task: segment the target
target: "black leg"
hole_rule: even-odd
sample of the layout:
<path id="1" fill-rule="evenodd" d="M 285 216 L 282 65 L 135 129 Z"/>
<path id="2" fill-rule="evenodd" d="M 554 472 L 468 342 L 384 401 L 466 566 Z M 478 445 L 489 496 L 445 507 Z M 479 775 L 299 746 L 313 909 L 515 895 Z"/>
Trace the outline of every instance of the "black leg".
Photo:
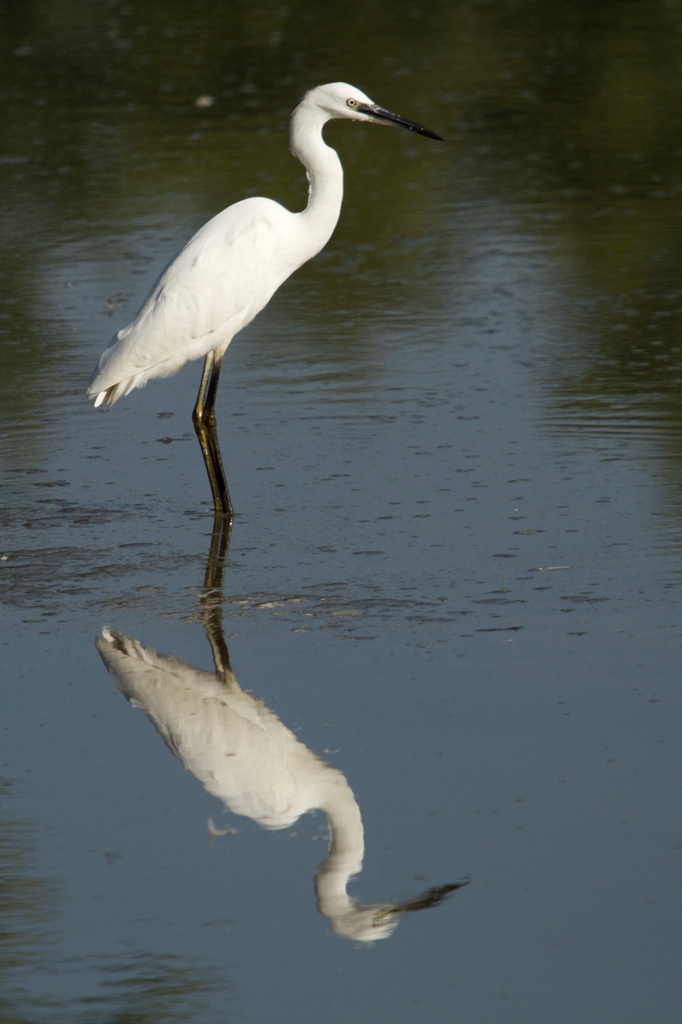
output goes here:
<path id="1" fill-rule="evenodd" d="M 225 516 L 215 517 L 209 554 L 207 562 L 204 580 L 204 592 L 214 592 L 220 594 L 222 590 L 230 541 L 232 526 L 232 521 Z"/>
<path id="2" fill-rule="evenodd" d="M 212 351 L 206 356 L 203 373 L 196 404 L 193 413 L 193 421 L 204 459 L 212 491 L 216 517 L 225 517 L 231 521 L 235 517 L 229 494 L 218 441 L 215 411 L 215 403 L 222 360 L 222 356 L 217 359 Z"/>
<path id="3" fill-rule="evenodd" d="M 226 516 L 216 515 L 205 575 L 203 591 L 201 597 L 202 617 L 213 655 L 216 673 L 229 688 L 233 683 L 233 677 L 230 665 L 229 654 L 222 626 L 223 583 L 231 533 L 232 521 Z"/>

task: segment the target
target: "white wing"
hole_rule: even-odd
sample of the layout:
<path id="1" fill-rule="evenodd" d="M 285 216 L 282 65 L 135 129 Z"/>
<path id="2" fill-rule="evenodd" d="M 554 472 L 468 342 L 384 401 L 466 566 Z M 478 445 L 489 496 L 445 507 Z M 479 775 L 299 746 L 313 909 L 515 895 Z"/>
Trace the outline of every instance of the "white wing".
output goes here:
<path id="1" fill-rule="evenodd" d="M 88 392 L 91 397 L 115 388 L 117 393 L 106 397 L 112 401 L 153 377 L 171 375 L 189 360 L 202 357 L 211 350 L 229 342 L 264 306 L 277 288 L 305 259 L 297 259 L 291 241 L 296 237 L 295 216 L 274 201 L 253 197 L 225 209 L 200 229 L 164 270 L 132 323 L 117 334 L 101 357 Z M 114 388 L 127 380 L 131 386 Z"/>
<path id="2" fill-rule="evenodd" d="M 171 750 L 211 793 L 222 800 L 235 813 L 247 816 L 268 828 L 286 828 L 310 808 L 322 807 L 328 790 L 349 788 L 343 776 L 307 749 L 268 707 L 241 689 L 231 672 L 225 681 L 174 658 L 161 655 L 134 640 L 105 631 L 95 644 L 117 687 L 150 718 Z"/>

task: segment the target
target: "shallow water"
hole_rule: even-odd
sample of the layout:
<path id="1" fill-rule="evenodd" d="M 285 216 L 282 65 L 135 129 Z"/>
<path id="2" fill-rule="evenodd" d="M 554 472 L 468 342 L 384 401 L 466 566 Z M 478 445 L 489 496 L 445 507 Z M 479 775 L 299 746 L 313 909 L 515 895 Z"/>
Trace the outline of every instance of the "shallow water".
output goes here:
<path id="1" fill-rule="evenodd" d="M 9 120 L 0 160 L 2 211 L 0 427 L 2 434 L 2 822 L 0 829 L 2 1015 L 9 1020 L 297 1021 L 676 1022 L 679 1010 L 681 517 L 680 160 L 676 123 L 680 14 L 674 6 L 516 3 L 344 6 L 44 2 L 2 6 L 0 89 Z M 134 393 L 103 415 L 83 399 L 92 365 L 114 331 L 127 323 L 168 256 L 212 213 L 247 194 L 267 194 L 299 209 L 305 198 L 303 173 L 287 152 L 287 116 L 306 86 L 341 77 L 444 135 L 447 143 L 339 123 L 326 131 L 345 163 L 347 192 L 339 228 L 326 250 L 285 285 L 265 312 L 229 348 L 217 413 L 236 518 L 223 577 L 212 580 L 210 494 L 190 418 L 200 366 Z M 306 813 L 277 830 L 263 829 L 267 799 L 282 786 L 288 756 L 290 791 Z M 336 861 L 328 859 L 327 786 L 345 794 Z M 126 670 L 106 667 L 94 644 L 104 629 L 132 654 Z M 235 755 L 237 768 L 221 776 L 221 757 Z"/>

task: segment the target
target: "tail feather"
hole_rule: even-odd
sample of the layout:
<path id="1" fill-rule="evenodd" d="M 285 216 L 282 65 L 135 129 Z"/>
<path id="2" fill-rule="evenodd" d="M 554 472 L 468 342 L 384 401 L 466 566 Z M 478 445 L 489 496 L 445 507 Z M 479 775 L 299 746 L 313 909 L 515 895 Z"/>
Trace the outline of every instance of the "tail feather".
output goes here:
<path id="1" fill-rule="evenodd" d="M 144 387 L 147 382 L 147 373 L 141 372 L 125 379 L 99 392 L 88 390 L 88 398 L 94 398 L 94 407 L 98 407 L 104 404 L 111 407 L 118 399 L 128 394 L 136 388 Z"/>

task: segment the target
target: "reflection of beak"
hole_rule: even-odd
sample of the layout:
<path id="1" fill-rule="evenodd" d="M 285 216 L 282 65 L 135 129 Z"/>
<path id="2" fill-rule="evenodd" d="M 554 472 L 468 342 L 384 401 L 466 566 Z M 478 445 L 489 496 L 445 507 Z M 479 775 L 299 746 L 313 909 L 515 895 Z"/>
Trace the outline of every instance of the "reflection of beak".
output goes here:
<path id="1" fill-rule="evenodd" d="M 398 125 L 409 130 L 433 139 L 441 141 L 445 141 L 441 136 L 420 125 L 401 116 L 374 104 L 361 104 L 356 108 L 360 112 L 366 114 L 375 119 Z"/>
<path id="2" fill-rule="evenodd" d="M 427 909 L 440 903 L 452 892 L 468 884 L 469 880 L 467 879 L 461 882 L 430 888 L 419 895 L 394 904 L 378 915 L 375 919 L 376 924 L 383 923 L 389 916 L 423 909 Z"/>

